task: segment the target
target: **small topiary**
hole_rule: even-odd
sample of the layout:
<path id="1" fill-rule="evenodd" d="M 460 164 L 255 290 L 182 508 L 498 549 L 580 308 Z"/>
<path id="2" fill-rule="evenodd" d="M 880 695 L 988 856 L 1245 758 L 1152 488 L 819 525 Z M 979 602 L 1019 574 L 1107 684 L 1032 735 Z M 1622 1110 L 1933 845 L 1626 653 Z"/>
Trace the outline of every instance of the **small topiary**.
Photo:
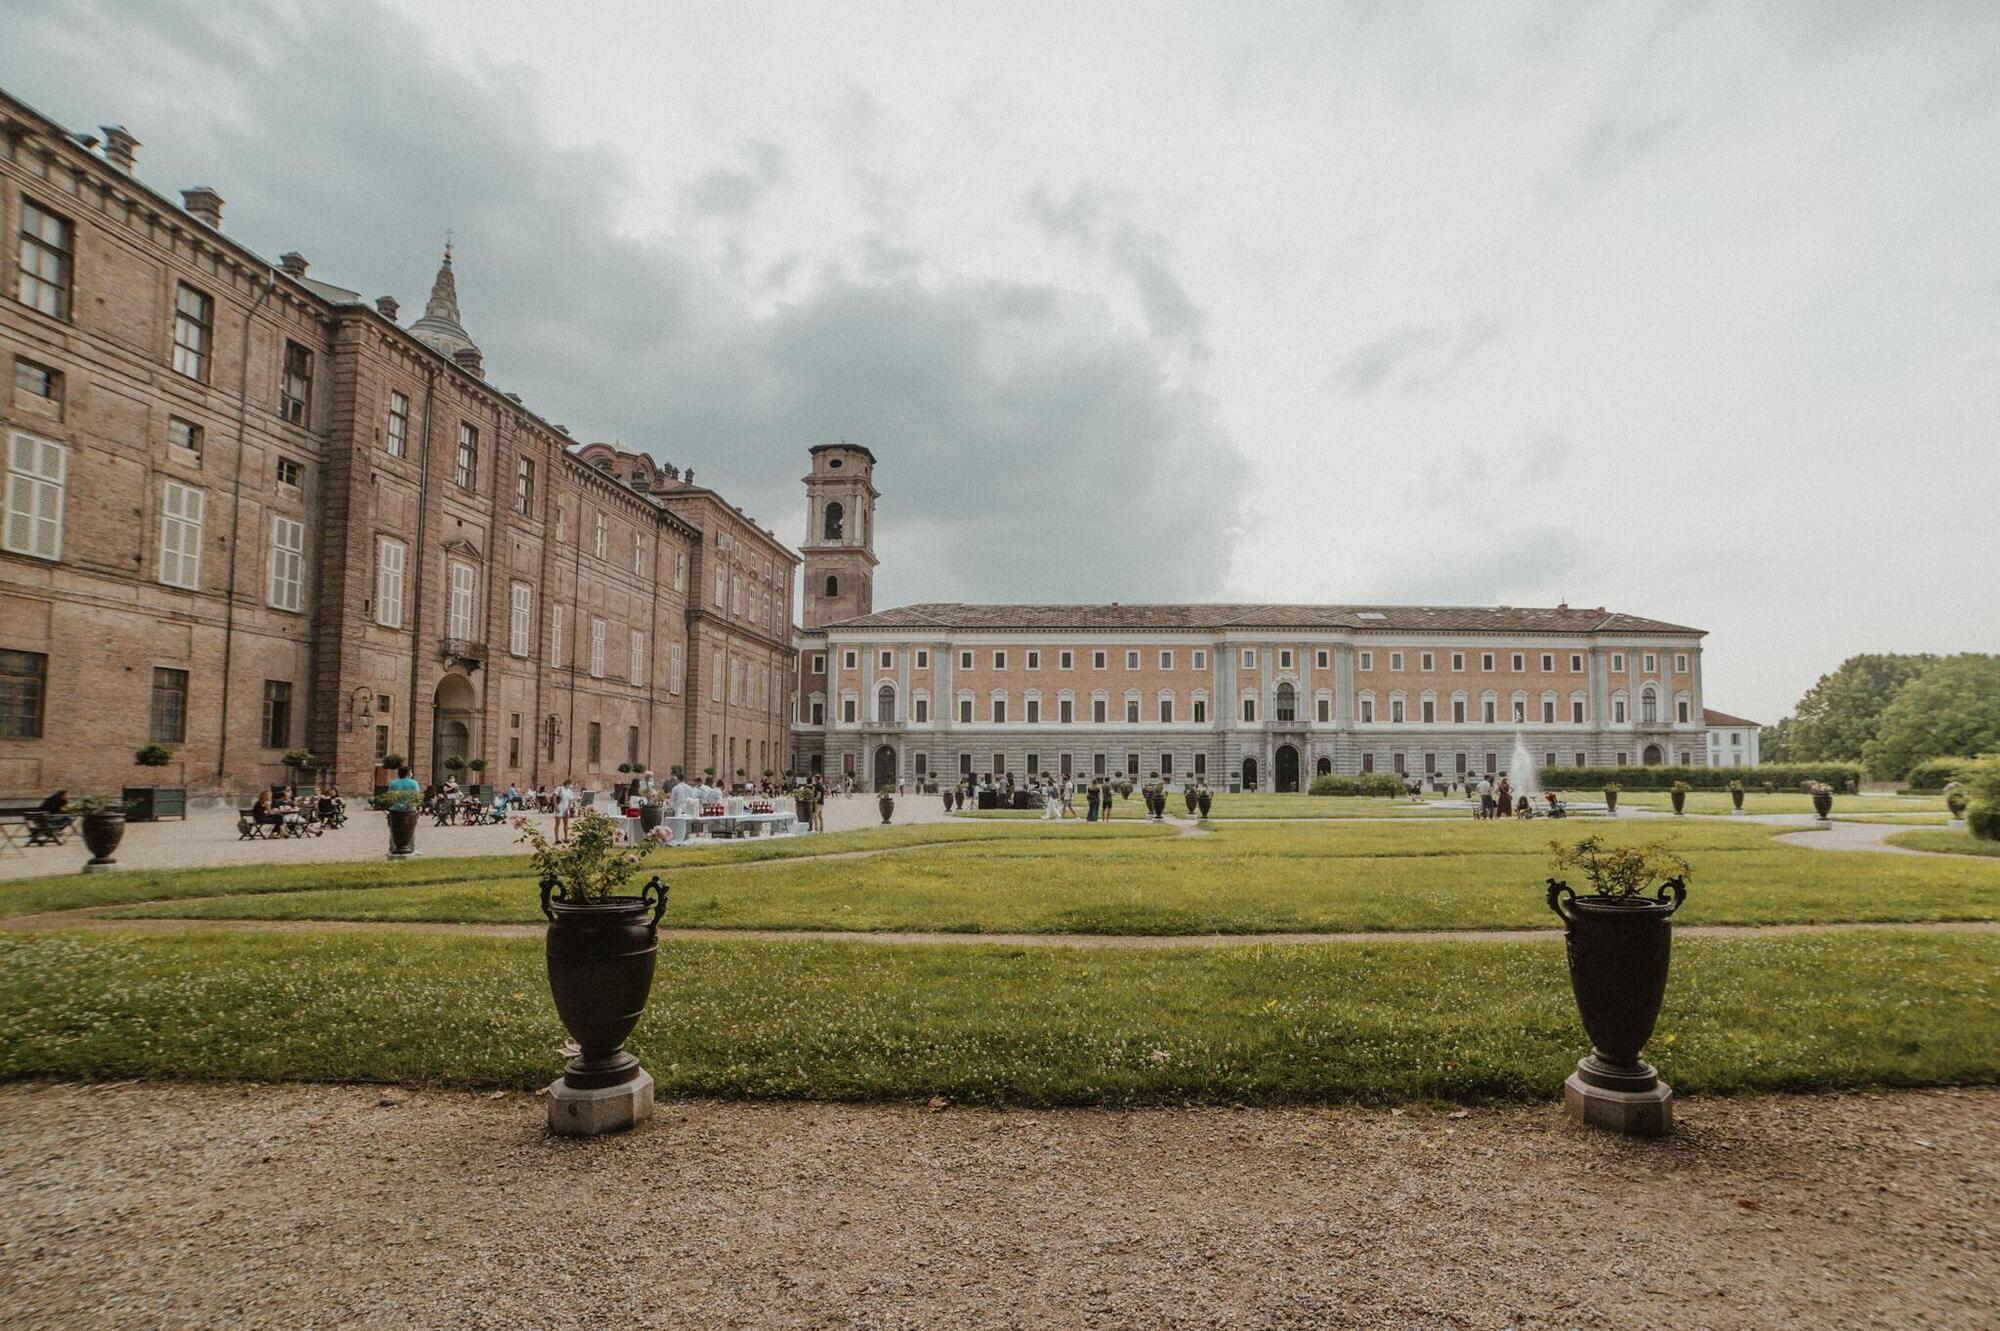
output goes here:
<path id="1" fill-rule="evenodd" d="M 173 750 L 165 745 L 154 743 L 150 743 L 135 752 L 134 760 L 137 765 L 148 767 L 163 767 L 173 759 Z"/>

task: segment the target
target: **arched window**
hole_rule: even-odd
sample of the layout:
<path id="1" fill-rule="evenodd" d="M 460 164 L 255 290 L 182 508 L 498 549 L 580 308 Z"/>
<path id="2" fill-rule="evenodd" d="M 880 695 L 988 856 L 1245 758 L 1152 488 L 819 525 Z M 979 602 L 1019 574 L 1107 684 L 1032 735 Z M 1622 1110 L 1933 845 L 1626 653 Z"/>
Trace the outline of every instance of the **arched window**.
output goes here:
<path id="1" fill-rule="evenodd" d="M 1658 696 L 1655 690 L 1649 687 L 1642 691 L 1640 702 L 1640 719 L 1642 724 L 1652 724 L 1658 722 Z"/>
<path id="2" fill-rule="evenodd" d="M 1276 720 L 1281 723 L 1291 723 L 1297 720 L 1296 690 L 1290 682 L 1283 682 L 1278 685 L 1276 692 Z"/>
<path id="3" fill-rule="evenodd" d="M 839 584 L 837 576 L 830 575 L 825 579 L 824 590 L 824 597 L 833 598 L 839 596 Z"/>
<path id="4" fill-rule="evenodd" d="M 880 722 L 888 723 L 896 720 L 896 698 L 894 686 L 886 683 L 878 691 L 876 719 Z"/>
<path id="5" fill-rule="evenodd" d="M 838 542 L 843 539 L 844 513 L 842 505 L 835 501 L 827 504 L 824 514 L 823 539 L 828 542 Z"/>

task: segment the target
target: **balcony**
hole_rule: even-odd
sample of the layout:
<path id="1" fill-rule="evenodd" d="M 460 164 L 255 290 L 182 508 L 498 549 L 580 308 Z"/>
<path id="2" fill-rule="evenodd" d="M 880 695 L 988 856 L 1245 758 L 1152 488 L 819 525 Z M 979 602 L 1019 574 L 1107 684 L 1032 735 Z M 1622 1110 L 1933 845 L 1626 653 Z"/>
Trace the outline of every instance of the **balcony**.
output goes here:
<path id="1" fill-rule="evenodd" d="M 487 644 L 471 639 L 444 637 L 439 640 L 440 659 L 448 666 L 462 663 L 468 670 L 477 669 L 482 665 L 488 654 Z"/>

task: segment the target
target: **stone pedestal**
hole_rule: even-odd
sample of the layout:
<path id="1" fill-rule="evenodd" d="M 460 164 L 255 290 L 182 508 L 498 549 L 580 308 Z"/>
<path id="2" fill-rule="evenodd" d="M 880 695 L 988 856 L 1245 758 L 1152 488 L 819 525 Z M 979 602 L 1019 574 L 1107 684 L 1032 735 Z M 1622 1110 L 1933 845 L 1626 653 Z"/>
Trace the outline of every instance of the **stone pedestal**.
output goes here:
<path id="1" fill-rule="evenodd" d="M 101 863 L 94 861 L 88 861 L 82 868 L 83 873 L 92 874 L 115 871 L 119 868 L 116 862 L 107 860 Z"/>
<path id="2" fill-rule="evenodd" d="M 589 1136 L 627 1130 L 650 1118 L 654 1104 L 654 1079 L 642 1069 L 636 1079 L 613 1087 L 585 1090 L 570 1089 L 561 1077 L 551 1084 L 548 1093 L 548 1124 L 553 1132 L 563 1135 Z"/>
<path id="3" fill-rule="evenodd" d="M 1672 1125 L 1672 1089 L 1665 1081 L 1656 1081 L 1652 1088 L 1642 1091 L 1618 1091 L 1591 1085 L 1576 1072 L 1565 1082 L 1564 1111 L 1573 1121 L 1630 1135 L 1655 1137 L 1669 1135 Z"/>
<path id="4" fill-rule="evenodd" d="M 1833 821 L 1829 818 L 1815 818 L 1813 823 L 1814 827 L 1821 829 L 1831 829 L 1834 825 Z"/>
<path id="5" fill-rule="evenodd" d="M 1966 820 L 1962 818 L 1949 818 L 1947 824 L 1948 830 L 1964 830 L 1966 826 Z"/>

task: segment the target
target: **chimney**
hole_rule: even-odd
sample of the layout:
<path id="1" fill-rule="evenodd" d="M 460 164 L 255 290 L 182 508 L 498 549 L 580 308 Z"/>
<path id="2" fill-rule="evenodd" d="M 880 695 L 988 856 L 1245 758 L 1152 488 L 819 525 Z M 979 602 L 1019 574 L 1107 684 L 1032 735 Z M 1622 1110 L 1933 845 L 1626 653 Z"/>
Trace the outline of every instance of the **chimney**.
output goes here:
<path id="1" fill-rule="evenodd" d="M 185 210 L 210 228 L 219 230 L 222 224 L 223 199 L 212 187 L 198 186 L 182 191 Z"/>
<path id="2" fill-rule="evenodd" d="M 398 300 L 390 296 L 382 296 L 377 298 L 375 303 L 378 313 L 383 317 L 393 323 L 398 322 L 399 306 Z"/>
<path id="3" fill-rule="evenodd" d="M 104 155 L 109 162 L 129 174 L 136 169 L 136 149 L 141 143 L 122 126 L 101 126 L 101 132 L 105 135 Z"/>
<path id="4" fill-rule="evenodd" d="M 295 278 L 301 278 L 305 276 L 308 266 L 307 260 L 298 252 L 294 251 L 281 255 L 279 260 L 281 271 Z"/>
<path id="5" fill-rule="evenodd" d="M 475 347 L 465 347 L 454 352 L 452 358 L 459 366 L 474 375 L 483 379 L 483 362 L 481 352 Z"/>

